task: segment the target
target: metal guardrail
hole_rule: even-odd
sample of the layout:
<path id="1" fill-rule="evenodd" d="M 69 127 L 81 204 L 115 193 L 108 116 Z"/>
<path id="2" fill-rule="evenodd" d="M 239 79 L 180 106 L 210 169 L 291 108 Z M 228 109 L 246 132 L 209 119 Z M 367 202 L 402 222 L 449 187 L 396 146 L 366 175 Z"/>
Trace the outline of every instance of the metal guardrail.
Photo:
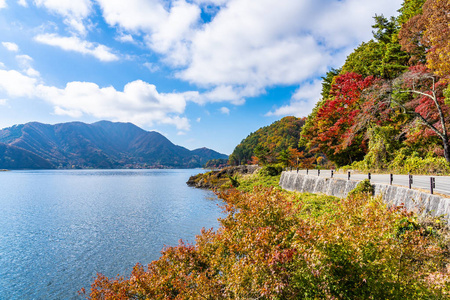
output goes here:
<path id="1" fill-rule="evenodd" d="M 345 173 L 334 170 L 314 169 L 291 169 L 290 172 L 296 172 L 300 174 L 332 178 L 340 178 L 350 180 L 355 180 L 360 181 L 368 178 L 373 183 L 378 183 L 392 185 L 404 186 L 410 188 L 422 189 L 427 191 L 431 194 L 437 193 L 445 195 L 450 195 L 450 176 L 439 176 L 417 175 L 382 174 L 362 173 L 349 171 Z"/>

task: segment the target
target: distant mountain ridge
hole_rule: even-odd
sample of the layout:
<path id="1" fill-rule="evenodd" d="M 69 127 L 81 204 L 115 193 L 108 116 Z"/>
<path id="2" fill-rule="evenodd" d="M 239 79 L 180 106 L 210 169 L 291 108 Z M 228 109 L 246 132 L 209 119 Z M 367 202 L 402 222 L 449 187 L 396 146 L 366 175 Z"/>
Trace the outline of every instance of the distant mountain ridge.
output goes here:
<path id="1" fill-rule="evenodd" d="M 51 125 L 34 122 L 14 126 L 0 130 L 0 143 L 5 144 L 5 149 L 9 149 L 11 153 L 16 153 L 23 160 L 27 153 L 31 153 L 27 166 L 20 167 L 20 162 L 15 161 L 15 169 L 28 168 L 158 168 L 189 168 L 202 167 L 209 159 L 227 158 L 227 156 L 210 149 L 202 148 L 191 151 L 183 147 L 175 145 L 165 137 L 159 133 L 151 131 L 146 131 L 131 123 L 124 123 L 103 121 L 90 124 L 79 122 L 62 123 Z M 2 166 L 2 160 L 0 160 L 0 168 L 12 168 Z M 36 167 L 30 167 L 33 163 Z"/>

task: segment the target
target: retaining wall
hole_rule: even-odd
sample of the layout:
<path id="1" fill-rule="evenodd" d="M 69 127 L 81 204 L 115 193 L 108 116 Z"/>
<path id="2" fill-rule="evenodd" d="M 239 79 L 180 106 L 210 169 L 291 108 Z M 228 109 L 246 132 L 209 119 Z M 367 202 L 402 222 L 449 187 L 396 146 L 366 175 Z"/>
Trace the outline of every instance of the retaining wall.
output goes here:
<path id="1" fill-rule="evenodd" d="M 409 211 L 413 211 L 422 214 L 430 214 L 434 216 L 444 215 L 445 219 L 450 220 L 450 198 L 446 198 L 403 187 L 380 184 L 372 184 L 375 190 L 374 195 L 376 196 L 381 195 L 384 202 L 390 205 L 402 205 Z M 328 178 L 310 175 L 299 174 L 294 171 L 283 172 L 280 179 L 280 186 L 284 189 L 291 191 L 307 192 L 312 193 L 321 193 L 338 197 L 343 198 L 347 196 L 349 192 L 357 186 L 358 181 L 335 178 Z"/>

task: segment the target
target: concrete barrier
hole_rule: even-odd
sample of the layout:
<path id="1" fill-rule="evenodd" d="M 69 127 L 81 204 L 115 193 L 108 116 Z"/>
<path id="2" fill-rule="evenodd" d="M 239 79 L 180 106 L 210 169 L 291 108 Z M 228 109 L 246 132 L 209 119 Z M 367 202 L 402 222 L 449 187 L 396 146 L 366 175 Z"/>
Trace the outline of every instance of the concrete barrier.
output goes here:
<path id="1" fill-rule="evenodd" d="M 443 215 L 446 220 L 450 221 L 450 198 L 446 198 L 403 187 L 380 184 L 373 184 L 375 196 L 381 195 L 384 202 L 388 204 L 397 206 L 402 205 L 409 211 L 414 211 L 420 215 L 425 214 L 429 214 L 433 216 L 439 216 Z M 345 198 L 351 190 L 357 186 L 358 181 L 335 178 L 329 178 L 300 174 L 292 172 L 283 172 L 280 179 L 280 186 L 284 189 L 291 191 L 307 192 L 312 193 L 321 193 L 338 197 Z"/>

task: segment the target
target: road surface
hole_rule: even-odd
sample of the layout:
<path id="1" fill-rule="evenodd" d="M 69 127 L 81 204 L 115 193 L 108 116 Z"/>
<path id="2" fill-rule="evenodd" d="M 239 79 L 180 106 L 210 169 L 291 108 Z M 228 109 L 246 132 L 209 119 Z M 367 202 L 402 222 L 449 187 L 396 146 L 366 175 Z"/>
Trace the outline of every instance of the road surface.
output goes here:
<path id="1" fill-rule="evenodd" d="M 418 175 L 412 175 L 412 183 L 411 187 L 414 189 L 420 189 L 426 192 L 430 193 L 430 177 L 435 178 L 435 184 L 434 193 L 450 196 L 450 176 L 440 176 Z M 371 174 L 370 182 L 390 185 L 390 174 Z M 392 184 L 395 185 L 409 187 L 409 175 L 399 175 L 393 174 L 393 179 Z M 307 175 L 326 177 L 331 178 L 331 170 L 320 170 L 320 174 L 318 176 L 318 170 L 299 170 L 298 173 Z M 350 171 L 350 180 L 360 181 L 368 178 L 368 174 L 358 173 Z M 336 178 L 348 179 L 348 173 L 340 172 L 336 173 L 334 170 L 333 177 Z M 295 169 L 289 172 L 297 172 Z"/>

